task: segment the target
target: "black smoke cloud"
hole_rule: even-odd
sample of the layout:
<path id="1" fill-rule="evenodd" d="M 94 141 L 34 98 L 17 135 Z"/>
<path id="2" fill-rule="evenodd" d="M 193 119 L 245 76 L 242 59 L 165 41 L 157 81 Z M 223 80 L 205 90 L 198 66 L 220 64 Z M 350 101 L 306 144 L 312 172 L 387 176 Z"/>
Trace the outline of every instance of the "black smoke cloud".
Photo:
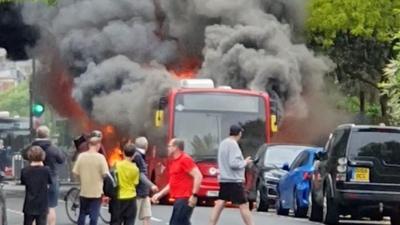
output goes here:
<path id="1" fill-rule="evenodd" d="M 37 40 L 39 37 L 39 30 L 34 27 L 35 26 L 30 26 L 24 23 L 21 13 L 21 6 L 10 2 L 0 3 L 0 47 L 5 48 L 8 54 L 8 58 L 15 60 L 23 60 L 28 58 L 27 49 L 35 45 Z"/>
<path id="2" fill-rule="evenodd" d="M 308 107 L 303 97 L 304 93 L 319 92 L 322 86 L 323 75 L 331 69 L 329 61 L 322 57 L 318 57 L 303 44 L 295 43 L 301 29 L 304 16 L 304 1 L 299 0 L 287 1 L 257 0 L 173 0 L 166 1 L 149 0 L 60 0 L 55 8 L 37 4 L 26 4 L 23 11 L 24 19 L 27 23 L 40 27 L 41 33 L 52 36 L 56 49 L 74 80 L 73 96 L 93 118 L 101 122 L 112 123 L 120 127 L 134 125 L 143 128 L 147 127 L 144 121 L 149 121 L 151 102 L 159 98 L 170 88 L 176 86 L 173 76 L 168 75 L 168 66 L 176 63 L 184 57 L 195 57 L 203 61 L 199 70 L 199 77 L 211 78 L 219 85 L 230 85 L 236 88 L 244 88 L 262 91 L 268 91 L 273 98 L 275 106 L 280 114 L 295 111 L 298 117 L 307 116 Z M 50 72 L 42 76 L 54 76 Z M 133 129 L 132 134 L 141 129 Z M 102 109 L 103 104 L 110 107 Z"/>

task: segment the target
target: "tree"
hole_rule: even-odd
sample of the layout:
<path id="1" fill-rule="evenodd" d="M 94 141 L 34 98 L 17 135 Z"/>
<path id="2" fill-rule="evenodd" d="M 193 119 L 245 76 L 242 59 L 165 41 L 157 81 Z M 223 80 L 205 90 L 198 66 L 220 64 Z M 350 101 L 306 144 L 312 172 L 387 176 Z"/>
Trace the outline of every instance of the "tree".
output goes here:
<path id="1" fill-rule="evenodd" d="M 400 123 L 400 65 L 400 30 L 395 37 L 395 40 L 398 40 L 397 44 L 394 47 L 394 51 L 398 54 L 395 58 L 391 60 L 384 70 L 384 73 L 386 80 L 379 85 L 382 89 L 382 93 L 388 97 L 388 101 L 390 121 L 394 124 L 399 125 Z"/>
<path id="2" fill-rule="evenodd" d="M 309 7 L 309 16 L 307 20 L 308 36 L 309 44 L 317 50 L 328 54 L 332 60 L 336 63 L 336 70 L 331 74 L 346 95 L 357 96 L 359 100 L 359 110 L 362 114 L 366 111 L 367 99 L 372 106 L 377 102 L 379 103 L 382 116 L 386 116 L 386 95 L 380 95 L 381 88 L 378 84 L 384 80 L 382 73 L 382 69 L 386 64 L 392 54 L 391 50 L 393 45 L 392 39 L 394 31 L 400 30 L 400 17 L 396 9 L 400 9 L 400 0 L 311 0 Z"/>
<path id="3" fill-rule="evenodd" d="M 18 115 L 22 117 L 28 117 L 29 115 L 29 92 L 28 83 L 29 82 L 25 81 L 24 82 L 20 84 L 12 89 L 0 94 L 0 110 L 3 111 L 9 111 L 11 115 L 16 116 L 14 115 Z"/>

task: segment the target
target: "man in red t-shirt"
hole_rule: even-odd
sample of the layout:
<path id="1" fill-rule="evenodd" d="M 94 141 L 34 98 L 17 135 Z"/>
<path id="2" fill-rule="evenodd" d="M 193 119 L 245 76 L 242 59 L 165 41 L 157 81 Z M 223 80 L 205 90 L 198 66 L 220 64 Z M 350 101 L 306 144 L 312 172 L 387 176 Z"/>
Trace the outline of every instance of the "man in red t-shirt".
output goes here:
<path id="1" fill-rule="evenodd" d="M 173 210 L 169 225 L 190 225 L 190 218 L 194 208 L 197 203 L 197 193 L 199 190 L 202 178 L 202 174 L 191 157 L 183 151 L 184 149 L 184 141 L 179 139 L 173 139 L 169 142 L 168 149 L 168 154 L 171 159 L 169 163 L 169 184 L 152 197 L 152 201 L 156 203 L 160 198 L 169 193 L 171 197 L 175 199 Z"/>

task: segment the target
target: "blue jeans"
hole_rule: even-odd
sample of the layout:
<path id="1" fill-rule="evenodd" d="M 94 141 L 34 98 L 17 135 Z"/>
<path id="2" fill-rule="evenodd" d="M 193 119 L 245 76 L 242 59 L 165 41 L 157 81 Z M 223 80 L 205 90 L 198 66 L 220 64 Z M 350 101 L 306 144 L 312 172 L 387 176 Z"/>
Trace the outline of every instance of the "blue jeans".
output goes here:
<path id="1" fill-rule="evenodd" d="M 101 198 L 90 198 L 80 197 L 80 208 L 78 221 L 77 225 L 85 225 L 86 216 L 89 215 L 90 221 L 90 225 L 97 225 L 98 220 L 100 211 L 101 203 Z"/>
<path id="2" fill-rule="evenodd" d="M 190 219 L 194 208 L 190 207 L 188 204 L 188 199 L 186 198 L 177 198 L 175 202 L 173 207 L 173 211 L 172 215 L 170 219 L 169 225 L 191 225 Z"/>

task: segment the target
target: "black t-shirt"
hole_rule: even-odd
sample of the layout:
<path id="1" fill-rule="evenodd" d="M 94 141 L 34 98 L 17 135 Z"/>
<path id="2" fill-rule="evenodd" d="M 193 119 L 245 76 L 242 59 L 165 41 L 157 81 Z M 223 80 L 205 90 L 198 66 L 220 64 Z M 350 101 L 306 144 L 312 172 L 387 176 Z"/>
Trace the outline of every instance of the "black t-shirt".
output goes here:
<path id="1" fill-rule="evenodd" d="M 29 166 L 22 169 L 21 174 L 21 183 L 26 186 L 25 191 L 25 199 L 23 208 L 23 212 L 27 214 L 34 215 L 40 215 L 48 211 L 48 185 L 52 183 L 52 181 L 49 168 L 44 166 Z"/>

